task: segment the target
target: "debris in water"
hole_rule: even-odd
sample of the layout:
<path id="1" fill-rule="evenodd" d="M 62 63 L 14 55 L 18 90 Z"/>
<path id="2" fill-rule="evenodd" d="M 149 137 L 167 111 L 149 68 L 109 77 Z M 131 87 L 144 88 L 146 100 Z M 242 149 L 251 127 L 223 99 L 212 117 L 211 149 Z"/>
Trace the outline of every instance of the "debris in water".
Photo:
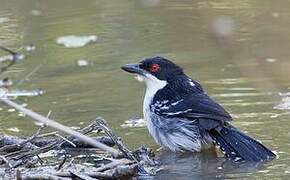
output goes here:
<path id="1" fill-rule="evenodd" d="M 267 60 L 265 61 L 272 63 L 277 61 L 277 59 L 273 58 L 268 58 L 264 60 Z"/>
<path id="2" fill-rule="evenodd" d="M 134 77 L 137 81 L 142 82 L 144 81 L 144 78 L 142 76 L 138 75 L 134 76 Z"/>
<path id="3" fill-rule="evenodd" d="M 3 97 L 15 97 L 24 96 L 26 97 L 39 96 L 44 94 L 44 91 L 42 90 L 14 90 L 8 91 L 2 88 L 0 88 L 0 98 Z"/>
<path id="4" fill-rule="evenodd" d="M 8 112 L 13 112 L 17 111 L 13 108 L 9 109 L 8 108 Z"/>
<path id="5" fill-rule="evenodd" d="M 279 104 L 275 106 L 274 105 L 274 109 L 285 110 L 290 110 L 290 97 L 284 97 L 283 99 L 282 97 L 282 102 Z"/>
<path id="6" fill-rule="evenodd" d="M 5 23 L 9 21 L 9 18 L 7 17 L 0 17 L 0 23 Z"/>
<path id="7" fill-rule="evenodd" d="M 37 10 L 31 10 L 30 13 L 31 15 L 38 16 L 41 14 L 41 11 Z"/>
<path id="8" fill-rule="evenodd" d="M 14 54 L 16 55 L 11 55 L 1 56 L 0 58 L 0 62 L 9 61 L 13 61 L 18 62 L 20 60 L 24 59 L 25 56 L 22 54 Z"/>
<path id="9" fill-rule="evenodd" d="M 41 127 L 45 126 L 44 125 L 44 123 L 38 122 L 34 122 L 35 125 Z"/>
<path id="10" fill-rule="evenodd" d="M 5 87 L 6 88 L 13 85 L 13 83 L 9 78 L 5 78 L 2 80 L 0 80 L 0 87 Z"/>
<path id="11" fill-rule="evenodd" d="M 219 16 L 212 22 L 212 26 L 211 26 L 213 34 L 217 37 L 227 37 L 233 34 L 235 29 L 235 23 L 233 19 L 229 16 Z"/>
<path id="12" fill-rule="evenodd" d="M 80 129 L 80 127 L 74 126 L 69 127 L 74 130 L 76 130 Z"/>
<path id="13" fill-rule="evenodd" d="M 22 103 L 21 105 L 22 107 L 26 107 L 28 105 L 26 103 Z"/>
<path id="14" fill-rule="evenodd" d="M 81 59 L 77 61 L 77 65 L 80 67 L 88 66 L 89 64 L 87 60 Z"/>
<path id="15" fill-rule="evenodd" d="M 88 44 L 91 43 L 96 42 L 97 38 L 98 37 L 94 35 L 84 36 L 80 36 L 71 35 L 67 36 L 63 36 L 56 39 L 57 44 L 62 45 L 67 48 L 76 48 L 83 47 Z"/>
<path id="16" fill-rule="evenodd" d="M 25 117 L 27 115 L 22 112 L 19 112 L 18 115 L 20 117 Z"/>
<path id="17" fill-rule="evenodd" d="M 27 52 L 33 51 L 37 48 L 32 44 L 28 45 L 25 47 L 25 48 Z"/>
<path id="18" fill-rule="evenodd" d="M 146 126 L 145 120 L 143 118 L 133 117 L 135 118 L 130 118 L 130 119 L 125 121 L 125 123 L 120 126 L 124 128 L 133 127 L 142 127 Z"/>
<path id="19" fill-rule="evenodd" d="M 12 127 L 7 129 L 9 131 L 16 132 L 20 132 L 20 130 L 16 127 Z"/>
<path id="20" fill-rule="evenodd" d="M 279 92 L 278 95 L 282 97 L 285 97 L 290 96 L 290 92 L 283 93 Z"/>
<path id="21" fill-rule="evenodd" d="M 280 13 L 276 12 L 273 12 L 272 15 L 273 18 L 279 18 L 280 17 Z"/>

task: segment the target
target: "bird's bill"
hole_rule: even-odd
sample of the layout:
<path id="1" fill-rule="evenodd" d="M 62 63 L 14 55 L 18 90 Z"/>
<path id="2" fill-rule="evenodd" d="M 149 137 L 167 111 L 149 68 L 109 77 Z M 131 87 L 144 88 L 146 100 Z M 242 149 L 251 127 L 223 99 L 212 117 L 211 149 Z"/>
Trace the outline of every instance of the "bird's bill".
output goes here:
<path id="1" fill-rule="evenodd" d="M 140 75 L 145 76 L 146 73 L 148 73 L 144 70 L 140 68 L 140 64 L 138 63 L 134 64 L 127 64 L 122 66 L 121 69 L 122 69 L 127 72 L 136 74 Z"/>

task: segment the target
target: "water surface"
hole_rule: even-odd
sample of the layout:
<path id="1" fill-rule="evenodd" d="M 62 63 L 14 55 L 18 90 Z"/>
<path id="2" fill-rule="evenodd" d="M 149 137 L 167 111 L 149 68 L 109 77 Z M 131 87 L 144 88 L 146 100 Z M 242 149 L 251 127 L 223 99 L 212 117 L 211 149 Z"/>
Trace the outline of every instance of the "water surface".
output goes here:
<path id="1" fill-rule="evenodd" d="M 164 152 L 158 153 L 158 158 L 164 165 L 164 170 L 157 174 L 156 179 L 205 179 L 214 178 L 225 179 L 229 178 L 248 179 L 272 179 L 287 178 L 290 173 L 289 157 L 290 153 L 290 117 L 287 110 L 272 109 L 282 101 L 279 92 L 285 93 L 289 91 L 290 45 L 290 4 L 287 0 L 277 2 L 260 0 L 214 1 L 146 0 L 122 1 L 88 0 L 84 1 L 68 0 L 29 0 L 25 1 L 7 0 L 0 0 L 0 40 L 1 44 L 23 52 L 26 45 L 35 44 L 36 50 L 30 53 L 27 58 L 4 75 L 12 78 L 17 85 L 11 88 L 18 89 L 44 89 L 47 93 L 40 97 L 18 99 L 18 103 L 27 103 L 29 108 L 46 115 L 50 109 L 54 119 L 69 126 L 77 127 L 90 122 L 97 116 L 103 116 L 132 149 L 142 144 L 147 144 L 154 149 L 158 148 L 144 127 L 134 128 L 121 128 L 124 121 L 132 117 L 142 117 L 142 100 L 144 92 L 144 85 L 135 81 L 132 77 L 121 71 L 119 67 L 126 63 L 135 62 L 154 55 L 164 56 L 183 66 L 188 75 L 201 82 L 209 94 L 226 108 L 235 118 L 234 125 L 247 132 L 278 153 L 279 158 L 263 166 L 249 166 L 236 168 L 212 153 L 205 153 L 194 155 L 181 155 Z M 8 112 L 9 108 L 2 104 L 0 113 L 1 123 L 0 132 L 19 135 L 30 135 L 37 128 L 30 119 L 19 116 L 17 112 Z M 97 42 L 81 48 L 66 48 L 56 44 L 56 38 L 68 35 L 94 35 L 98 37 Z M 22 83 L 16 83 L 41 64 L 40 69 Z M 89 66 L 79 67 L 76 62 L 80 59 L 88 60 Z"/>

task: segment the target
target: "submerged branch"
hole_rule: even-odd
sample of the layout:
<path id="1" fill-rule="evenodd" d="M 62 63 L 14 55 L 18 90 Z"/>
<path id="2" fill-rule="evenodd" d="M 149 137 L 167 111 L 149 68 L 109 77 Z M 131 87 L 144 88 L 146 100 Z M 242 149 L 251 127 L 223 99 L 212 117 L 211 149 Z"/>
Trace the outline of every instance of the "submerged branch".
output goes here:
<path id="1" fill-rule="evenodd" d="M 8 70 L 8 68 L 15 64 L 17 62 L 23 59 L 24 59 L 24 55 L 13 51 L 12 50 L 2 46 L 0 46 L 0 49 L 9 53 L 10 53 L 10 55 L 2 57 L 1 59 L 0 57 L 0 62 L 3 62 L 8 60 L 11 62 L 6 66 L 1 68 L 0 70 L 0 74 L 1 74 L 7 70 Z"/>

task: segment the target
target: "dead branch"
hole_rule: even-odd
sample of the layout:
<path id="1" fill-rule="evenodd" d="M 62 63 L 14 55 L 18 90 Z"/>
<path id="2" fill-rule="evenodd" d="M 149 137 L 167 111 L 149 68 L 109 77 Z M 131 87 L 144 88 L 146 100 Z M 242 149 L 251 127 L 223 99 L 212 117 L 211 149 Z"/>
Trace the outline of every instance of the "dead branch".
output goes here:
<path id="1" fill-rule="evenodd" d="M 20 60 L 22 60 L 24 57 L 24 55 L 13 51 L 12 50 L 2 46 L 0 46 L 0 49 L 9 53 L 10 53 L 10 56 L 6 56 L 6 57 L 2 59 L 2 62 L 8 60 L 10 60 L 10 63 L 6 66 L 1 68 L 0 70 L 0 74 L 1 74 L 7 70 L 8 70 L 9 66 L 10 67 Z"/>
<path id="2" fill-rule="evenodd" d="M 72 130 L 72 129 L 61 124 L 57 122 L 47 118 L 41 115 L 23 107 L 12 101 L 6 98 L 0 98 L 0 102 L 1 101 L 14 108 L 33 118 L 33 119 L 45 124 L 62 132 L 64 132 L 77 138 L 93 146 L 101 149 L 112 154 L 114 156 L 118 156 L 119 154 L 119 152 L 117 150 L 106 145 L 96 141 L 95 140 L 76 131 Z"/>
<path id="3" fill-rule="evenodd" d="M 135 154 L 128 149 L 123 143 L 121 139 L 122 138 L 117 137 L 108 126 L 105 120 L 99 117 L 97 119 L 96 117 L 96 122 L 101 129 L 113 140 L 118 147 L 119 149 L 125 157 L 129 159 L 134 161 L 138 166 L 137 166 L 139 173 L 140 174 L 144 175 L 148 175 L 152 174 L 152 171 L 145 167 L 148 165 L 151 166 L 151 164 L 147 163 L 145 164 L 141 163 L 141 159 L 142 160 L 146 162 L 149 160 L 144 159 L 144 157 L 137 155 L 143 155 L 139 153 L 135 153 Z M 151 163 L 152 162 L 153 162 L 149 156 L 147 156 Z M 154 165 L 156 165 L 155 163 Z"/>
<path id="4" fill-rule="evenodd" d="M 14 108 L 35 120 L 40 122 L 57 130 L 56 132 L 52 132 L 45 134 L 40 134 L 44 126 L 39 128 L 37 132 L 26 139 L 21 139 L 16 137 L 0 136 L 0 177 L 4 179 L 51 179 L 55 180 L 62 179 L 126 179 L 131 178 L 138 173 L 143 174 L 151 174 L 146 166 L 144 162 L 148 161 L 151 166 L 155 161 L 151 160 L 151 154 L 147 147 L 141 148 L 137 151 L 132 151 L 123 144 L 122 140 L 117 136 L 113 132 L 104 120 L 99 118 L 88 126 L 76 131 L 55 121 L 50 119 L 49 116 L 45 117 L 22 106 L 9 99 L 10 97 L 27 96 L 37 96 L 43 94 L 42 90 L 27 91 L 23 90 L 13 91 L 6 89 L 13 83 L 6 78 L 0 82 L 0 97 L 0 101 Z M 7 48 L 0 46 L 0 51 L 1 49 L 11 54 L 8 56 L 0 57 L 0 63 L 5 62 L 6 66 L 0 69 L 0 75 L 20 60 L 24 58 L 24 55 L 13 51 Z M 106 132 L 107 136 L 102 136 L 92 137 L 86 135 L 94 130 Z M 26 80 L 43 65 L 39 65 L 21 80 L 17 82 L 17 86 Z M 46 156 L 51 156 L 51 151 L 56 152 L 56 156 L 51 163 L 52 157 L 48 158 Z M 118 150 L 112 147 L 116 145 Z M 64 159 L 59 157 L 64 155 Z M 77 153 L 72 152 L 77 150 Z"/>
<path id="5" fill-rule="evenodd" d="M 92 167 L 85 167 L 79 164 L 75 164 L 75 159 L 65 153 L 65 158 L 57 164 L 50 166 L 46 166 L 41 159 L 41 163 L 38 158 L 32 158 L 50 150 L 54 150 L 59 148 L 61 143 L 63 145 L 67 142 L 63 139 L 55 136 L 56 139 L 49 140 L 49 143 L 43 146 L 33 146 L 37 147 L 29 150 L 25 149 L 6 154 L 2 159 L 10 168 L 15 169 L 15 167 L 22 168 L 29 168 L 29 171 L 24 170 L 17 174 L 22 179 L 52 179 L 67 178 L 90 179 L 115 179 L 126 178 L 134 176 L 139 172 L 143 173 L 148 171 L 140 169 L 143 168 L 143 164 L 138 161 L 139 157 L 135 155 L 135 152 L 131 152 L 124 144 L 120 143 L 120 138 L 118 138 L 106 124 L 106 122 L 102 119 L 102 129 L 106 129 L 109 135 L 110 134 L 109 138 L 114 137 L 113 142 L 117 142 L 122 145 L 123 150 L 130 151 L 131 155 L 138 158 L 133 159 L 128 158 L 127 155 L 124 155 L 125 158 L 119 159 L 115 159 L 113 155 L 113 157 L 107 157 L 101 154 L 94 156 L 90 157 L 98 157 L 99 161 L 101 160 L 104 164 L 96 168 Z M 38 138 L 41 127 L 37 132 L 26 140 L 17 139 L 17 145 L 26 145 L 22 142 L 33 143 Z M 87 133 L 94 130 L 100 128 L 100 124 L 95 121 L 95 122 L 80 130 L 79 133 Z M 76 140 L 73 136 L 65 137 L 72 141 Z M 100 153 L 94 150 L 92 153 Z M 44 135 L 40 138 L 46 138 Z M 45 171 L 46 167 L 49 171 Z M 75 148 L 71 146 L 72 150 Z M 32 168 L 36 166 L 36 169 Z"/>

